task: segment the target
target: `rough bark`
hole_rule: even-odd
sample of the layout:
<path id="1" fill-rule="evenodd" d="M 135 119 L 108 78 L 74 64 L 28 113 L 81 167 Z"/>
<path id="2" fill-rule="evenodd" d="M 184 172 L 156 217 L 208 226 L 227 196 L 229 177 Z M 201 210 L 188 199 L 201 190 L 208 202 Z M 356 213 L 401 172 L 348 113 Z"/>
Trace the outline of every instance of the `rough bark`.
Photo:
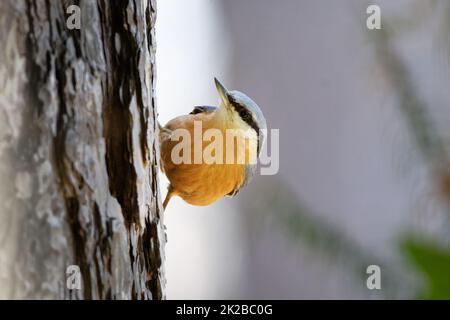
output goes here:
<path id="1" fill-rule="evenodd" d="M 158 152 L 155 97 L 154 93 L 155 73 L 154 59 L 155 55 L 154 25 L 156 10 L 154 0 L 89 0 L 71 1 L 49 0 L 1 0 L 0 5 L 0 193 L 0 298 L 151 299 L 164 299 L 163 251 L 165 240 L 158 183 Z M 71 265 L 79 265 L 81 272 L 82 290 L 69 290 L 66 285 L 66 268 Z M 69 15 L 66 10 L 71 3 L 81 7 L 81 30 L 69 30 L 65 24 Z"/>

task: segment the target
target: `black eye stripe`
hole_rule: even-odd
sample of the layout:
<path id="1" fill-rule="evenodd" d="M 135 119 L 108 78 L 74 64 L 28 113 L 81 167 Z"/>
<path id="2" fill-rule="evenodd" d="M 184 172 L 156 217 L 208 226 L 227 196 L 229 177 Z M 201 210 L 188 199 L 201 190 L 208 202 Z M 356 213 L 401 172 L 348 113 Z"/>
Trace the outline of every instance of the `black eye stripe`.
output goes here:
<path id="1" fill-rule="evenodd" d="M 240 115 L 242 119 L 246 119 L 246 120 L 251 118 L 251 115 L 246 111 L 242 110 L 239 112 L 239 116 Z"/>
<path id="2" fill-rule="evenodd" d="M 229 96 L 228 98 L 232 105 L 243 121 L 247 123 L 250 127 L 256 131 L 257 135 L 258 143 L 257 148 L 257 152 L 259 155 L 259 149 L 260 135 L 259 128 L 257 124 L 254 120 L 252 116 L 245 107 L 236 102 L 233 98 Z"/>

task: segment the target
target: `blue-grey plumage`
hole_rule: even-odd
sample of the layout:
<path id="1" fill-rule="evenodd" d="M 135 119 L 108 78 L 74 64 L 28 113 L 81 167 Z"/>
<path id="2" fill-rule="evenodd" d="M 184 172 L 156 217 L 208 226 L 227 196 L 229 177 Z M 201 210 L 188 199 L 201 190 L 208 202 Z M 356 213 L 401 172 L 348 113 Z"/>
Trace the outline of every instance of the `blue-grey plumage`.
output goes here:
<path id="1" fill-rule="evenodd" d="M 216 86 L 222 101 L 223 105 L 232 105 L 237 113 L 244 111 L 243 115 L 239 114 L 242 119 L 247 114 L 251 116 L 251 119 L 243 120 L 251 127 L 259 133 L 258 141 L 258 156 L 266 137 L 265 137 L 267 126 L 266 120 L 261 110 L 257 104 L 250 98 L 245 94 L 241 92 L 236 90 L 228 91 L 218 79 L 214 78 Z"/>
<path id="2" fill-rule="evenodd" d="M 224 133 L 229 129 L 238 129 L 251 133 L 246 135 L 246 139 L 253 140 L 256 151 L 256 157 L 258 157 L 265 139 L 266 120 L 257 104 L 241 91 L 228 91 L 215 77 L 215 84 L 221 100 L 220 107 L 200 106 L 195 108 L 190 114 L 178 117 L 170 121 L 161 131 L 160 137 L 162 170 L 164 171 L 170 182 L 168 193 L 164 202 L 164 209 L 173 195 L 178 195 L 190 204 L 199 205 L 208 205 L 227 195 L 234 196 L 251 180 L 256 170 L 256 161 L 251 161 L 240 164 L 175 164 L 170 153 L 176 144 L 170 138 L 170 132 L 179 129 L 185 129 L 192 133 L 195 121 L 201 121 L 203 125 L 203 130 L 214 128 Z M 249 147 L 245 144 L 246 155 Z M 202 143 L 202 149 L 206 146 Z"/>

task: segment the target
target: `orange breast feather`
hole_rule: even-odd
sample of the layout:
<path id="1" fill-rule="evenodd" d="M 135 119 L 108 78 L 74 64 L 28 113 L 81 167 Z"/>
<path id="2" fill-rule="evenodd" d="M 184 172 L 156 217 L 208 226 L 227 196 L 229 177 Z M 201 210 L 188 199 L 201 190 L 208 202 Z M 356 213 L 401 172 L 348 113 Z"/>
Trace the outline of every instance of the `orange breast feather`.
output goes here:
<path id="1" fill-rule="evenodd" d="M 244 181 L 245 175 L 245 165 L 236 163 L 230 164 L 225 163 L 227 150 L 225 142 L 225 129 L 219 124 L 215 123 L 211 115 L 205 114 L 192 114 L 178 117 L 170 121 L 166 126 L 167 129 L 174 130 L 178 128 L 182 128 L 188 130 L 190 134 L 192 144 L 194 143 L 194 120 L 202 121 L 202 133 L 209 128 L 216 128 L 222 131 L 223 141 L 223 164 L 205 164 L 202 157 L 202 164 L 194 164 L 194 149 L 193 144 L 191 147 L 191 164 L 187 163 L 175 164 L 172 160 L 172 150 L 181 141 L 171 141 L 169 135 L 161 140 L 161 158 L 163 169 L 171 184 L 173 193 L 179 196 L 187 202 L 194 205 L 208 205 L 216 201 L 241 186 Z M 203 153 L 205 147 L 209 145 L 210 141 L 204 141 L 200 135 L 196 142 L 201 144 Z M 237 156 L 236 145 L 234 149 L 235 156 Z"/>

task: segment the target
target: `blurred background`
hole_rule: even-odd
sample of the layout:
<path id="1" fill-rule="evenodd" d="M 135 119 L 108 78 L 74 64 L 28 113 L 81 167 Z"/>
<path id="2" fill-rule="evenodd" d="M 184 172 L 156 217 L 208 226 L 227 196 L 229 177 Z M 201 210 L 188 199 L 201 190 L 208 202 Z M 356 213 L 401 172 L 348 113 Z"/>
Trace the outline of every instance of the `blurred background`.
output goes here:
<path id="1" fill-rule="evenodd" d="M 257 102 L 265 114 L 269 127 L 280 129 L 280 171 L 274 176 L 259 176 L 235 198 L 226 198 L 209 207 L 193 207 L 176 198 L 170 203 L 165 215 L 168 240 L 166 251 L 167 295 L 169 299 L 246 299 L 450 298 L 450 220 L 450 176 L 448 158 L 450 127 L 450 38 L 450 3 L 446 1 L 397 0 L 372 3 L 356 0 L 329 1 L 321 0 L 285 0 L 276 2 L 267 0 L 173 0 L 158 2 L 157 35 L 157 100 L 160 122 L 164 123 L 176 116 L 190 112 L 195 105 L 219 104 L 212 77 L 220 78 L 228 88 L 243 91 Z M 368 30 L 366 26 L 368 4 L 377 4 L 381 10 L 381 30 Z M 368 265 L 379 265 L 381 270 L 381 290 L 369 290 L 366 285 Z"/>

